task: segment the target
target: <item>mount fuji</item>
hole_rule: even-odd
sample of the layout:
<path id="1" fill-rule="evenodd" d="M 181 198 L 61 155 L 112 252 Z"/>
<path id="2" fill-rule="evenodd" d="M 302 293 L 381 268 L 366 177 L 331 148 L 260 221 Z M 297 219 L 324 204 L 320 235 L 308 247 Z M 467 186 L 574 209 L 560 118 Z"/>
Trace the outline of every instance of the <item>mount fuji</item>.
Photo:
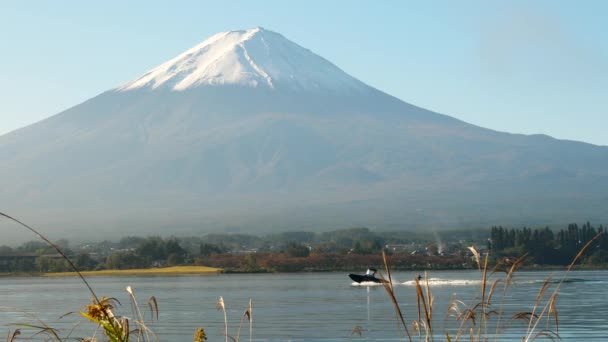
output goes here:
<path id="1" fill-rule="evenodd" d="M 380 229 L 430 229 L 484 227 L 494 224 L 549 224 L 585 220 L 600 221 L 608 219 L 608 147 L 555 139 L 544 135 L 508 134 L 478 127 L 404 102 L 363 83 L 321 57 L 274 32 L 260 28 L 219 33 L 139 77 L 40 122 L 0 136 L 0 207 L 58 237 L 99 237 L 111 234 L 195 234 L 214 231 L 247 232 L 332 229 L 350 226 L 367 226 Z"/>

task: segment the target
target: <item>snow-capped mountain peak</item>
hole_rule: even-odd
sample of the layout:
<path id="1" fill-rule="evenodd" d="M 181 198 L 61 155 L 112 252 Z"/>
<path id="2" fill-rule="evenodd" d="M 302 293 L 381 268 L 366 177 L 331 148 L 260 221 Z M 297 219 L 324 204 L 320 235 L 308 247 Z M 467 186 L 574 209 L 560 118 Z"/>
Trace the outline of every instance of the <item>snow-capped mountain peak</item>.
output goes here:
<path id="1" fill-rule="evenodd" d="M 363 83 L 350 76 L 325 59 L 294 43 L 275 32 L 256 27 L 248 30 L 222 32 L 214 35 L 174 58 L 151 70 L 139 78 L 116 89 L 120 91 L 128 91 L 142 88 L 153 89 L 166 89 L 180 91 L 201 86 L 236 85 L 249 87 L 284 88 L 292 90 L 317 90 L 339 92 L 353 92 L 366 87 Z"/>

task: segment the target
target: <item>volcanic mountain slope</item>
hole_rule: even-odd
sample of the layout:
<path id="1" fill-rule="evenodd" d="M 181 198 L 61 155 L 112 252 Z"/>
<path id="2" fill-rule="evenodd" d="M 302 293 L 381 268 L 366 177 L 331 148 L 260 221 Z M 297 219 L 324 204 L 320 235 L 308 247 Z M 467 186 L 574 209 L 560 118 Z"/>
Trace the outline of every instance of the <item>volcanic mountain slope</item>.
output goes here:
<path id="1" fill-rule="evenodd" d="M 276 229 L 323 229 L 360 225 L 382 228 L 447 227 L 483 226 L 492 224 L 543 223 L 608 219 L 608 148 L 543 136 L 507 134 L 482 128 L 410 105 L 358 81 L 327 61 L 270 30 L 256 29 L 219 33 L 138 78 L 40 122 L 0 137 L 0 203 L 5 210 L 29 219 L 32 223 L 90 234 L 97 227 L 128 234 L 143 232 L 185 233 L 227 229 L 253 232 Z"/>

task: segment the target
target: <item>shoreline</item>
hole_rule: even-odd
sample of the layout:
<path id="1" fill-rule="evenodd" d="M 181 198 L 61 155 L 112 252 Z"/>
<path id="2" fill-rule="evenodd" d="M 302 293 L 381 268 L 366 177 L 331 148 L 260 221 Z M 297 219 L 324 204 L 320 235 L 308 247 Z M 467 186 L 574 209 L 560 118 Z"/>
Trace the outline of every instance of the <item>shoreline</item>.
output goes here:
<path id="1" fill-rule="evenodd" d="M 108 270 L 90 271 L 81 271 L 81 274 L 86 277 L 93 276 L 148 276 L 195 275 L 232 274 L 284 273 L 311 273 L 318 272 L 322 273 L 341 272 L 349 272 L 342 269 L 328 270 L 304 270 L 289 272 L 278 272 L 259 270 L 251 272 L 203 266 L 174 266 L 170 267 L 139 269 Z M 77 272 L 60 272 L 38 273 L 16 272 L 18 273 L 0 273 L 0 278 L 5 277 L 77 277 Z M 559 266 L 523 266 L 517 270 L 521 272 L 540 271 L 565 271 L 567 267 Z M 395 268 L 391 271 L 406 272 L 443 271 L 460 271 L 475 270 L 472 268 L 449 268 L 423 269 L 415 269 Z M 573 267 L 572 271 L 596 271 L 600 270 L 607 271 L 608 267 L 604 265 L 600 266 L 586 266 L 578 265 Z"/>
<path id="2" fill-rule="evenodd" d="M 204 266 L 174 266 L 170 267 L 155 268 L 141 269 L 108 270 L 90 271 L 80 271 L 82 275 L 87 277 L 92 276 L 127 276 L 150 275 L 195 275 L 199 274 L 204 275 L 217 274 L 223 272 L 223 269 Z M 78 276 L 76 272 L 57 272 L 55 273 L 42 273 L 37 276 L 44 277 L 67 277 Z"/>

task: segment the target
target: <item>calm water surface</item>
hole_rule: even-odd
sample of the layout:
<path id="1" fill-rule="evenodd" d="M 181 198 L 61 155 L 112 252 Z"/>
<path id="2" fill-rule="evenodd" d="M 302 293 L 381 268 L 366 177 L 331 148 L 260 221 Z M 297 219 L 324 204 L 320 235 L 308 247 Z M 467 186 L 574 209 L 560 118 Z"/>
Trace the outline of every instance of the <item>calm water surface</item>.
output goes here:
<path id="1" fill-rule="evenodd" d="M 400 341 L 400 335 L 392 304 L 382 286 L 354 286 L 345 273 L 305 273 L 299 274 L 237 274 L 202 276 L 93 277 L 88 279 L 99 296 L 116 297 L 123 305 L 117 310 L 120 314 L 131 316 L 128 294 L 124 290 L 127 285 L 132 285 L 140 302 L 144 303 L 151 295 L 157 298 L 160 311 L 159 320 L 149 324 L 162 341 L 190 341 L 197 326 L 205 328 L 210 342 L 223 340 L 223 314 L 215 308 L 218 297 L 223 296 L 228 310 L 229 334 L 235 336 L 250 297 L 254 301 L 253 341 Z M 16 323 L 38 324 L 42 322 L 59 330 L 62 336 L 80 337 L 93 335 L 95 327 L 76 314 L 60 317 L 66 313 L 80 310 L 91 298 L 83 284 L 77 278 L 0 278 L 0 335 L 16 328 Z M 577 271 L 569 274 L 559 291 L 558 303 L 560 336 L 563 340 L 608 341 L 608 319 L 606 308 L 608 304 L 608 271 Z M 471 305 L 479 302 L 480 274 L 473 271 L 437 271 L 428 273 L 431 292 L 435 299 L 433 324 L 439 340 L 443 340 L 447 329 L 453 334 L 458 326 L 454 319 L 446 316 L 450 300 L 454 298 Z M 562 277 L 560 273 L 543 271 L 517 273 L 501 307 L 502 289 L 495 293 L 493 310 L 504 310 L 501 321 L 509 326 L 501 331 L 499 341 L 520 340 L 525 334 L 527 323 L 521 320 L 509 320 L 515 313 L 531 311 L 542 283 L 551 273 L 557 283 Z M 406 320 L 412 322 L 417 316 L 416 294 L 412 279 L 418 274 L 410 273 L 395 273 L 395 291 Z M 245 324 L 241 333 L 241 341 L 249 341 L 248 328 Z M 362 332 L 362 337 L 352 332 L 355 327 Z M 32 340 L 43 340 L 39 335 Z"/>

